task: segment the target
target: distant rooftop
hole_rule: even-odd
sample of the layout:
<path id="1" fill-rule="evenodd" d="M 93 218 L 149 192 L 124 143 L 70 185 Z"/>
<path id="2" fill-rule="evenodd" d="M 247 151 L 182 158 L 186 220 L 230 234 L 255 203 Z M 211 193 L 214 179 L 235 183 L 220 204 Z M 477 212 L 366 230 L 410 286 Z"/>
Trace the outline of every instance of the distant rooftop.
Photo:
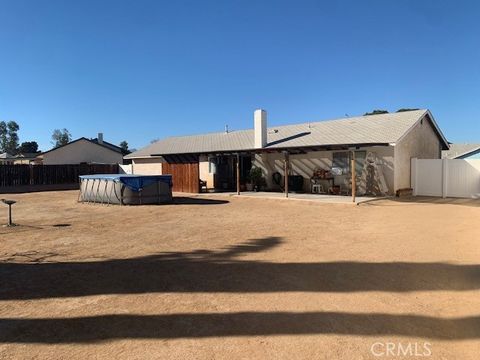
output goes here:
<path id="1" fill-rule="evenodd" d="M 116 145 L 110 143 L 104 140 L 100 143 L 98 140 L 98 138 L 94 138 L 90 139 L 85 137 L 82 137 L 77 139 L 73 140 L 68 143 L 67 144 L 56 147 L 53 148 L 40 154 L 41 155 L 51 152 L 64 147 L 82 140 L 84 140 L 95 144 L 106 148 L 116 152 L 124 154 L 122 148 Z"/>
<path id="2" fill-rule="evenodd" d="M 0 154 L 0 159 L 13 159 L 13 156 L 10 154 L 6 152 Z"/>
<path id="3" fill-rule="evenodd" d="M 448 150 L 442 151 L 442 158 L 453 159 L 459 159 L 474 155 L 480 153 L 480 143 L 476 143 L 478 144 L 450 144 L 450 149 Z"/>

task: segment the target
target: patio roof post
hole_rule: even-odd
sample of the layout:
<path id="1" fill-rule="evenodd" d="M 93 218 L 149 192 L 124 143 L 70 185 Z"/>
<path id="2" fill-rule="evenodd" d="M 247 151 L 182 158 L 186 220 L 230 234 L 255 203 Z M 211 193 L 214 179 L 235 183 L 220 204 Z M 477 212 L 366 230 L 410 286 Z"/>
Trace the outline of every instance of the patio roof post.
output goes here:
<path id="1" fill-rule="evenodd" d="M 288 198 L 288 183 L 289 165 L 289 155 L 288 151 L 285 151 L 283 152 L 284 156 L 284 185 L 285 197 Z"/>
<path id="2" fill-rule="evenodd" d="M 352 176 L 351 180 L 352 202 L 354 202 L 355 204 L 356 198 L 356 165 L 355 152 L 353 149 L 352 153 L 351 166 L 351 172 Z"/>
<path id="3" fill-rule="evenodd" d="M 236 181 L 237 195 L 240 195 L 240 157 L 238 152 L 236 155 Z"/>

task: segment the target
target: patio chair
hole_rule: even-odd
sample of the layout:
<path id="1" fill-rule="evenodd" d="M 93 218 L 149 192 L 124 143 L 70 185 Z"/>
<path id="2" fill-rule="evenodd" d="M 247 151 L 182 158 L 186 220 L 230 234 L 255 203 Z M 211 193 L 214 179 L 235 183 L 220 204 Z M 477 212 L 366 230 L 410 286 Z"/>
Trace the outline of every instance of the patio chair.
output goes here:
<path id="1" fill-rule="evenodd" d="M 322 183 L 322 179 L 315 178 L 311 178 L 310 180 L 311 186 L 311 193 L 314 194 L 325 194 L 326 192 Z"/>
<path id="2" fill-rule="evenodd" d="M 208 192 L 207 186 L 207 182 L 203 180 L 200 179 L 199 182 L 200 192 Z"/>

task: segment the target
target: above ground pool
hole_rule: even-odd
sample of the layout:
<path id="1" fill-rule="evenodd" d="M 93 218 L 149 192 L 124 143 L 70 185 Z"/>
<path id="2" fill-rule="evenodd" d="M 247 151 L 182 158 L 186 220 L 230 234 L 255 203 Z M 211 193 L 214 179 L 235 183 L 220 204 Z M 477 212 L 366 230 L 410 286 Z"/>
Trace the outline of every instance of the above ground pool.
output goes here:
<path id="1" fill-rule="evenodd" d="M 118 174 L 104 174 L 100 175 L 87 175 L 79 176 L 80 180 L 80 190 L 78 202 L 90 202 L 110 204 L 131 205 L 168 203 L 172 201 L 172 175 L 140 175 Z"/>

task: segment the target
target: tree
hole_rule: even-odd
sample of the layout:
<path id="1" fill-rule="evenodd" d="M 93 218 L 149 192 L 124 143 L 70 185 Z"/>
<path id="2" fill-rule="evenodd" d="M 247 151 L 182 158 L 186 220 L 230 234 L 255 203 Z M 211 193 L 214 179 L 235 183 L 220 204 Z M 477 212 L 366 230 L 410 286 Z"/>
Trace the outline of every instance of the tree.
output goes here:
<path id="1" fill-rule="evenodd" d="M 6 151 L 7 144 L 8 138 L 7 133 L 8 135 L 7 129 L 7 125 L 5 121 L 1 121 L 0 124 L 0 153 L 2 153 Z"/>
<path id="2" fill-rule="evenodd" d="M 122 150 L 126 152 L 127 150 L 128 152 L 128 142 L 126 141 L 121 141 L 119 145 Z"/>
<path id="3" fill-rule="evenodd" d="M 51 138 L 52 138 L 52 144 L 56 147 L 62 146 L 68 144 L 71 140 L 71 135 L 68 130 L 65 128 L 61 130 L 60 129 L 56 129 L 54 130 Z"/>
<path id="4" fill-rule="evenodd" d="M 18 142 L 19 138 L 18 135 L 19 125 L 14 121 L 10 121 L 7 123 L 1 120 L 0 125 L 0 152 L 6 152 L 12 154 L 16 153 L 18 149 Z"/>
<path id="5" fill-rule="evenodd" d="M 7 124 L 8 139 L 6 152 L 13 154 L 15 154 L 18 150 L 19 143 L 19 139 L 18 135 L 19 125 L 14 121 L 9 121 Z"/>
<path id="6" fill-rule="evenodd" d="M 397 113 L 402 112 L 410 111 L 419 110 L 418 108 L 402 108 L 396 111 Z"/>
<path id="7" fill-rule="evenodd" d="M 128 153 L 132 153 L 131 152 L 128 147 L 128 142 L 126 141 L 121 141 L 119 145 L 122 150 L 122 153 L 125 155 L 130 154 Z"/>
<path id="8" fill-rule="evenodd" d="M 382 114 L 385 114 L 390 113 L 386 110 L 376 109 L 371 112 L 367 112 L 363 115 L 365 116 L 372 115 Z"/>
<path id="9" fill-rule="evenodd" d="M 37 153 L 38 151 L 38 143 L 35 141 L 30 141 L 28 142 L 22 142 L 18 150 L 20 154 L 21 153 Z"/>

